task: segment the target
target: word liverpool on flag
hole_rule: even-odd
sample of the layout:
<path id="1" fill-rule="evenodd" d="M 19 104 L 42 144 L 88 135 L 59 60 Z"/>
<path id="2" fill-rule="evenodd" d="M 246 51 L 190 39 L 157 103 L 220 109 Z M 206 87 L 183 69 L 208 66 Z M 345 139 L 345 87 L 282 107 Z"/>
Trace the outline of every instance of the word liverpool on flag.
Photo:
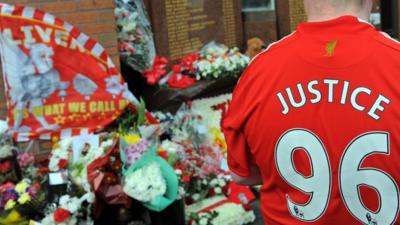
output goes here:
<path id="1" fill-rule="evenodd" d="M 47 13 L 28 7 L 0 3 L 0 49 L 6 93 L 8 110 L 8 124 L 18 141 L 22 141 L 37 138 L 47 139 L 53 134 L 66 135 L 79 134 L 82 130 L 89 132 L 105 126 L 114 120 L 130 102 L 137 104 L 137 100 L 128 89 L 126 84 L 101 45 L 71 25 Z"/>

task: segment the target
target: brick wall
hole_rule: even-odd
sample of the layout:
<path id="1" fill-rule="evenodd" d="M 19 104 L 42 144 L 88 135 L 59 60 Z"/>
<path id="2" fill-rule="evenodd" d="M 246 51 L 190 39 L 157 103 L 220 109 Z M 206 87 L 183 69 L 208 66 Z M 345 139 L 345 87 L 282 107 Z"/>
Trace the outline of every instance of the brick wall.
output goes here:
<path id="1" fill-rule="evenodd" d="M 291 31 L 294 31 L 299 23 L 306 21 L 307 18 L 305 13 L 303 1 L 295 0 L 289 0 L 289 7 L 290 23 L 290 27 Z"/>
<path id="2" fill-rule="evenodd" d="M 117 45 L 117 37 L 114 16 L 114 9 L 113 0 L 4 0 L 1 2 L 13 4 L 17 3 L 23 5 L 31 6 L 52 14 L 66 21 L 80 29 L 80 30 L 98 41 L 105 48 L 112 59 L 116 67 L 120 67 Z M 7 112 L 4 93 L 4 88 L 2 76 L 0 73 L 0 119 L 5 119 Z M 39 154 L 48 151 L 51 147 L 51 143 L 47 141 L 35 141 L 32 147 L 35 152 Z M 24 143 L 19 145 L 23 148 L 28 144 Z"/>

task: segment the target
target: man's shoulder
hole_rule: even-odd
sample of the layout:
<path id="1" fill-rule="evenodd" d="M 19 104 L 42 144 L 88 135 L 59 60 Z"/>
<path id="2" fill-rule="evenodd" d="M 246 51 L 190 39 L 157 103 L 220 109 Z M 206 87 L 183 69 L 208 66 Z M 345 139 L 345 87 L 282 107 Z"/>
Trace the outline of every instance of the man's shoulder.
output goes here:
<path id="1" fill-rule="evenodd" d="M 264 51 L 260 53 L 251 60 L 250 65 L 253 64 L 258 64 L 258 62 L 263 61 L 267 58 L 271 58 L 269 56 L 273 55 L 273 53 L 280 53 L 290 51 L 290 48 L 285 48 L 295 42 L 298 38 L 297 32 L 296 31 L 292 33 L 275 42 L 271 43 Z"/>
<path id="2" fill-rule="evenodd" d="M 374 37 L 374 39 L 378 41 L 381 45 L 386 46 L 388 50 L 390 50 L 389 49 L 398 53 L 399 55 L 400 53 L 400 42 L 397 40 L 391 37 L 391 36 L 384 32 L 377 32 L 377 33 Z"/>

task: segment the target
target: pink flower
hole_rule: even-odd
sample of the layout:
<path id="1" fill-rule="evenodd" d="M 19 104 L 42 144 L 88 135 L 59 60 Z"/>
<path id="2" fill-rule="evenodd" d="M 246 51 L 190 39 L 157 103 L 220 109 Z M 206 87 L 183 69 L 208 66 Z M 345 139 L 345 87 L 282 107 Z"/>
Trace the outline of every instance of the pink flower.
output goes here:
<path id="1" fill-rule="evenodd" d="M 31 164 L 33 164 L 34 160 L 34 156 L 31 155 L 27 153 L 21 153 L 23 154 L 19 154 L 18 157 L 19 165 L 22 167 L 26 167 L 30 165 Z"/>
<path id="2" fill-rule="evenodd" d="M 136 144 L 127 146 L 124 150 L 125 156 L 126 154 L 127 163 L 131 165 L 135 163 L 138 160 L 147 152 L 149 145 L 148 141 L 144 139 L 142 139 Z"/>

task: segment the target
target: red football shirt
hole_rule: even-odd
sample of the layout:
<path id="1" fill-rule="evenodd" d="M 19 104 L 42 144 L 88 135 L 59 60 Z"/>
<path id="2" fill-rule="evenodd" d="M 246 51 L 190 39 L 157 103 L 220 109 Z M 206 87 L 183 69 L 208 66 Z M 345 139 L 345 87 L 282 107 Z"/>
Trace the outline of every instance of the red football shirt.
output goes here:
<path id="1" fill-rule="evenodd" d="M 261 201 L 264 219 L 266 225 L 319 224 L 323 225 L 338 224 L 400 224 L 399 210 L 400 157 L 400 45 L 375 29 L 369 24 L 351 16 L 344 16 L 333 20 L 301 24 L 293 34 L 274 44 L 254 59 L 242 76 L 234 92 L 232 102 L 223 126 L 228 145 L 228 163 L 231 170 L 236 174 L 244 177 L 249 176 L 249 168 L 253 165 L 257 166 L 262 173 L 263 185 L 261 191 Z"/>

